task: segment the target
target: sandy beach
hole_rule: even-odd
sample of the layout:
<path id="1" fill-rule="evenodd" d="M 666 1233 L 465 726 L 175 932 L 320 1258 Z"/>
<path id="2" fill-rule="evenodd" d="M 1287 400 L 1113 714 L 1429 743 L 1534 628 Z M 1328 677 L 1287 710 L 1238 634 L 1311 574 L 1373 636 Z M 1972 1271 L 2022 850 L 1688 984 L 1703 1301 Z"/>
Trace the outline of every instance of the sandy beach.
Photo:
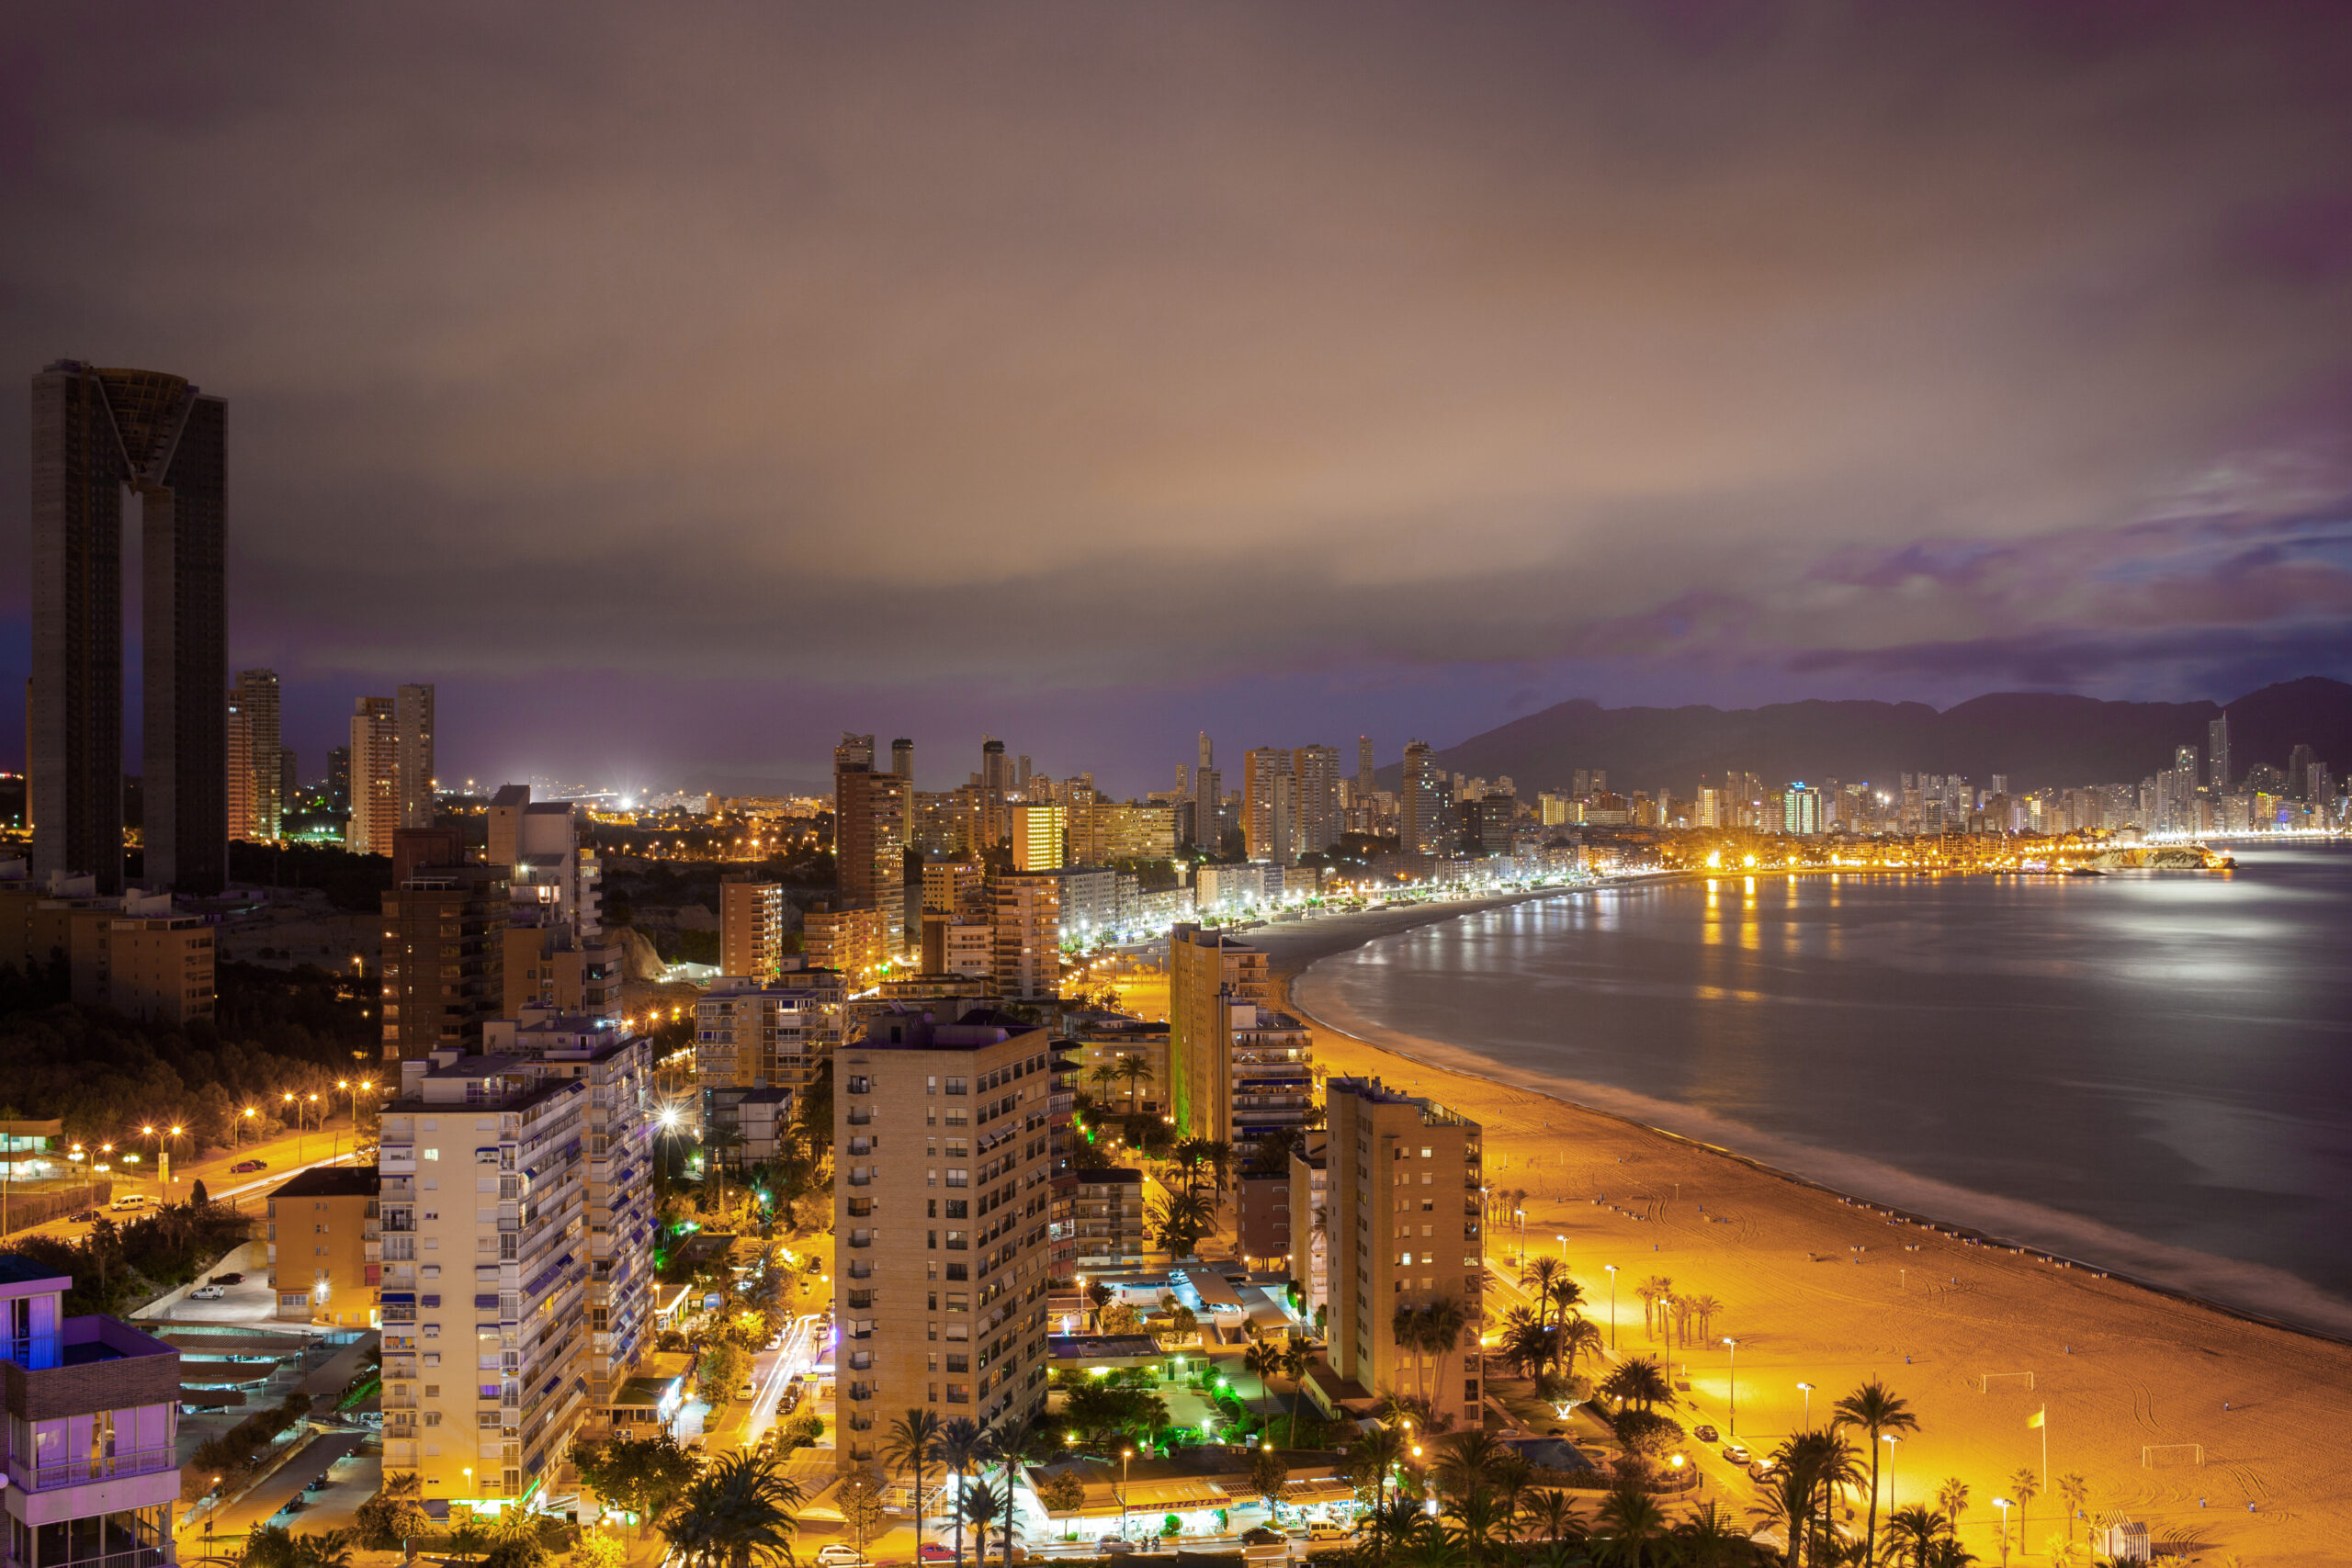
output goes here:
<path id="1" fill-rule="evenodd" d="M 1757 1163 L 1605 1111 L 1430 1063 L 1441 1045 L 1384 1035 L 1398 1051 L 1380 1049 L 1317 1020 L 1292 983 L 1317 960 L 1385 935 L 1508 900 L 1480 900 L 1263 927 L 1245 938 L 1264 949 L 1287 1006 L 1314 1021 L 1318 1063 L 1334 1073 L 1372 1074 L 1448 1104 L 1483 1123 L 1488 1182 L 1525 1193 L 1528 1248 L 1565 1254 L 1595 1320 L 1609 1325 L 1611 1263 L 1619 1267 L 1614 1328 L 1621 1355 L 1657 1354 L 1690 1384 L 1681 1418 L 1730 1429 L 1732 1353 L 1719 1343 L 1672 1348 L 1646 1337 L 1636 1286 L 1655 1275 L 1723 1303 L 1711 1336 L 1736 1337 L 1738 1438 L 1760 1454 L 1804 1422 L 1809 1382 L 1816 1423 L 1838 1396 L 1874 1376 L 1908 1400 L 1922 1428 L 1894 1450 L 1894 1505 L 1926 1502 L 1950 1476 L 1970 1486 L 1962 1540 L 1986 1562 L 1998 1561 L 1999 1508 L 2021 1467 L 2041 1472 L 2046 1430 L 2049 1475 L 2086 1477 L 2090 1517 L 2144 1521 L 2158 1550 L 2245 1564 L 2352 1562 L 2352 1485 L 2340 1445 L 2352 1427 L 2352 1347 L 2259 1323 L 2111 1278 L 1909 1224 Z M 2012 1561 L 2045 1561 L 2068 1529 L 2063 1502 L 2045 1494 L 2008 1515 Z M 1745 1506 L 1748 1490 L 1711 1456 L 1711 1490 Z M 1487 1249 L 1501 1258 L 1517 1241 L 1498 1229 Z M 2030 1429 L 2028 1418 L 2047 1408 L 2046 1428 Z"/>

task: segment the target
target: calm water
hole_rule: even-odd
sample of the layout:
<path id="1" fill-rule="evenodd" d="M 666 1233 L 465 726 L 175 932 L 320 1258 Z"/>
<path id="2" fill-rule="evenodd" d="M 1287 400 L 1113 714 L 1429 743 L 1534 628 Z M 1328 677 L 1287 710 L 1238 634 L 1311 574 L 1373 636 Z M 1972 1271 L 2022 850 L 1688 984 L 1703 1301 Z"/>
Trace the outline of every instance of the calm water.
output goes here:
<path id="1" fill-rule="evenodd" d="M 2352 1325 L 2352 852 L 2240 849 L 2235 874 L 2151 873 L 2071 879 L 1743 876 L 1541 900 L 1419 929 L 1324 962 L 1301 983 L 1300 1002 L 1329 1021 L 1373 1039 L 1396 1031 L 1487 1062 L 1497 1076 L 1674 1127 L 1828 1182 L 2342 1334 Z"/>

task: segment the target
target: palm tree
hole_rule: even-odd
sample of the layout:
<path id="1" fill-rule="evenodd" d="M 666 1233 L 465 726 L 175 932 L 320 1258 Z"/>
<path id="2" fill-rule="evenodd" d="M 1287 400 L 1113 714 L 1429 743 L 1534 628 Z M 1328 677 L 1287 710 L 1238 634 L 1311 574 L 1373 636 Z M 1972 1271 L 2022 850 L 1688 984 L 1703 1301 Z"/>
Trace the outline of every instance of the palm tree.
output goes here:
<path id="1" fill-rule="evenodd" d="M 1413 1538 L 1426 1517 L 1418 1504 L 1404 1496 L 1388 1500 L 1384 1497 L 1376 1507 L 1363 1516 L 1360 1528 L 1367 1560 L 1379 1562 Z"/>
<path id="2" fill-rule="evenodd" d="M 1558 1309 L 1558 1318 L 1561 1325 L 1566 1325 L 1573 1310 L 1582 1304 L 1585 1299 L 1583 1289 L 1577 1281 L 1564 1274 L 1550 1282 L 1546 1288 L 1546 1294 L 1552 1305 Z"/>
<path id="3" fill-rule="evenodd" d="M 1790 1568 L 1803 1568 L 1804 1540 L 1812 1508 L 1813 1479 L 1782 1467 L 1774 1469 L 1767 1478 L 1758 1505 L 1749 1513 L 1761 1527 L 1780 1529 L 1787 1542 L 1785 1560 Z"/>
<path id="4" fill-rule="evenodd" d="M 2058 1478 L 2055 1488 L 2068 1507 L 2067 1540 L 2071 1544 L 2075 1517 L 2086 1508 L 2090 1489 L 2086 1478 L 2077 1472 L 2070 1472 Z"/>
<path id="5" fill-rule="evenodd" d="M 1303 1341 L 1290 1340 L 1281 1353 L 1281 1371 L 1294 1382 L 1289 1446 L 1296 1448 L 1304 1447 L 1299 1436 L 1305 1378 L 1311 1369 L 1313 1358 Z"/>
<path id="6" fill-rule="evenodd" d="M 335 1529 L 314 1534 L 297 1537 L 292 1543 L 293 1560 L 298 1568 L 354 1568 L 354 1532 L 348 1529 Z"/>
<path id="7" fill-rule="evenodd" d="M 1387 1480 L 1393 1467 L 1401 1456 L 1405 1446 L 1398 1431 L 1391 1426 L 1377 1426 L 1350 1445 L 1351 1460 L 1369 1469 L 1375 1486 L 1375 1510 L 1385 1506 Z"/>
<path id="8" fill-rule="evenodd" d="M 1783 1441 L 1773 1456 L 1776 1468 L 1786 1477 L 1781 1506 L 1790 1511 L 1791 1541 L 1790 1568 L 1797 1568 L 1801 1551 L 1813 1535 L 1817 1514 L 1826 1533 L 1838 1486 L 1858 1484 L 1863 1475 L 1853 1449 L 1839 1431 L 1834 1429 L 1801 1431 Z"/>
<path id="9" fill-rule="evenodd" d="M 956 1562 L 962 1562 L 965 1513 L 960 1506 L 965 1474 L 978 1464 L 987 1442 L 986 1430 L 969 1417 L 958 1416 L 944 1422 L 930 1447 L 930 1459 L 956 1476 L 956 1486 L 948 1506 L 955 1517 L 956 1534 Z"/>
<path id="10" fill-rule="evenodd" d="M 1423 1334 L 1419 1348 L 1430 1357 L 1433 1373 L 1442 1376 L 1442 1369 L 1437 1359 L 1450 1356 L 1460 1347 L 1464 1335 L 1471 1329 L 1472 1322 L 1464 1306 L 1458 1299 L 1444 1296 L 1425 1309 Z"/>
<path id="11" fill-rule="evenodd" d="M 1890 1546 L 1908 1551 L 1913 1568 L 1922 1568 L 1930 1547 L 1938 1540 L 1952 1534 L 1952 1521 L 1945 1515 L 1922 1505 L 1914 1505 L 1890 1511 L 1888 1518 Z"/>
<path id="12" fill-rule="evenodd" d="M 1281 1371 L 1282 1350 L 1273 1344 L 1261 1340 L 1249 1346 L 1242 1359 L 1243 1368 L 1260 1380 L 1261 1390 L 1271 1393 L 1270 1382 Z"/>
<path id="13" fill-rule="evenodd" d="M 1400 1350 L 1408 1350 L 1413 1353 L 1416 1373 L 1417 1393 L 1420 1392 L 1424 1380 L 1421 1375 L 1421 1354 L 1425 1326 L 1425 1320 L 1421 1310 L 1408 1303 L 1400 1303 L 1392 1312 L 1391 1329 L 1393 1340 Z"/>
<path id="14" fill-rule="evenodd" d="M 1671 1294 L 1672 1282 L 1669 1277 L 1652 1276 L 1636 1287 L 1635 1292 L 1644 1303 L 1645 1326 L 1645 1331 L 1652 1338 L 1656 1337 L 1656 1310 L 1658 1303 Z"/>
<path id="15" fill-rule="evenodd" d="M 1698 1318 L 1700 1337 L 1703 1341 L 1712 1338 L 1711 1324 L 1713 1316 L 1723 1310 L 1722 1303 L 1711 1295 L 1702 1294 L 1689 1298 L 1688 1310 Z"/>
<path id="16" fill-rule="evenodd" d="M 1607 1493 L 1597 1512 L 1593 1535 L 1596 1562 L 1638 1565 L 1648 1557 L 1650 1544 L 1667 1535 L 1667 1517 L 1657 1502 L 1645 1491 L 1631 1486 L 1617 1486 Z"/>
<path id="17" fill-rule="evenodd" d="M 1560 1272 L 1561 1266 L 1558 1261 L 1546 1257 L 1538 1258 L 1525 1269 L 1525 1278 L 1532 1283 L 1532 1292 L 1540 1312 L 1548 1315 L 1548 1292 L 1551 1282 Z"/>
<path id="18" fill-rule="evenodd" d="M 674 1514 L 662 1525 L 662 1534 L 688 1568 L 753 1568 L 760 1564 L 793 1562 L 791 1543 L 796 1512 L 804 1498 L 801 1488 L 763 1458 L 738 1453 L 725 1456 L 686 1487 Z"/>
<path id="19" fill-rule="evenodd" d="M 1663 1404 L 1670 1408 L 1679 1402 L 1665 1371 L 1657 1361 L 1644 1357 L 1622 1363 L 1600 1386 L 1600 1393 L 1621 1404 L 1649 1412 L 1654 1404 Z"/>
<path id="20" fill-rule="evenodd" d="M 1554 1541 L 1581 1541 L 1586 1531 L 1575 1500 L 1566 1493 L 1555 1489 L 1539 1493 L 1528 1514 L 1540 1539 Z"/>
<path id="21" fill-rule="evenodd" d="M 1012 1504 L 1014 1494 L 1015 1469 L 1024 1461 L 1038 1431 L 1039 1411 L 1034 1410 L 1010 1416 L 989 1435 L 988 1455 L 1003 1465 L 1003 1516 L 1002 1560 L 1007 1568 L 1012 1568 L 1015 1511 Z"/>
<path id="22" fill-rule="evenodd" d="M 1440 1445 L 1442 1452 L 1430 1474 L 1441 1495 L 1457 1501 L 1485 1488 L 1487 1473 L 1509 1451 L 1496 1437 L 1480 1428 L 1449 1436 Z"/>
<path id="23" fill-rule="evenodd" d="M 1106 1099 L 1110 1087 L 1118 1082 L 1120 1076 L 1118 1066 L 1110 1061 L 1099 1061 L 1085 1076 L 1097 1086 Z"/>
<path id="24" fill-rule="evenodd" d="M 1671 1532 L 1678 1561 L 1690 1568 L 1727 1568 L 1730 1564 L 1749 1562 L 1753 1555 L 1752 1538 L 1711 1501 L 1701 1505 L 1690 1517 L 1677 1524 Z"/>
<path id="25" fill-rule="evenodd" d="M 1952 1531 L 1957 1532 L 1961 1517 L 1967 1509 L 1970 1492 L 1968 1484 L 1959 1477 L 1952 1477 L 1943 1483 L 1935 1495 L 1936 1506 L 1950 1519 Z"/>
<path id="26" fill-rule="evenodd" d="M 1859 1428 L 1864 1435 L 1871 1450 L 1871 1494 L 1865 1540 L 1864 1564 L 1875 1564 L 1875 1533 L 1878 1507 L 1882 1436 L 1916 1433 L 1919 1424 L 1904 1399 L 1892 1393 L 1880 1380 L 1872 1379 L 1839 1400 L 1832 1410 L 1833 1418 Z"/>
<path id="27" fill-rule="evenodd" d="M 1923 1568 L 1971 1568 L 1980 1561 L 1974 1554 L 1968 1551 L 1954 1539 L 1946 1539 L 1934 1543 L 1922 1560 Z"/>
<path id="28" fill-rule="evenodd" d="M 970 1522 L 976 1533 L 976 1557 L 978 1568 L 986 1568 L 989 1529 L 1001 1517 L 1010 1522 L 1011 1515 L 1004 1497 L 996 1491 L 992 1483 L 983 1482 L 963 1495 L 959 1517 L 959 1535 L 962 1522 Z M 1003 1561 L 1010 1565 L 1011 1558 L 1009 1551 Z"/>
<path id="29" fill-rule="evenodd" d="M 1118 1076 L 1125 1080 L 1131 1106 L 1136 1101 L 1137 1085 L 1142 1081 L 1153 1081 L 1155 1076 L 1148 1062 L 1140 1054 L 1125 1054 L 1117 1058 L 1116 1068 Z"/>
<path id="30" fill-rule="evenodd" d="M 2024 1525 L 2026 1507 L 2040 1493 L 2037 1472 L 2030 1467 L 2019 1467 L 2011 1476 L 2008 1484 L 2017 1505 L 2017 1520 L 2019 1547 L 2022 1551 L 2025 1531 Z"/>
<path id="31" fill-rule="evenodd" d="M 944 1425 L 936 1413 L 919 1407 L 910 1407 L 906 1414 L 893 1421 L 880 1455 L 887 1464 L 911 1470 L 913 1480 L 912 1501 L 916 1555 L 920 1559 L 923 1512 L 922 1483 L 924 1468 Z"/>
<path id="32" fill-rule="evenodd" d="M 1602 1345 L 1602 1336 L 1598 1326 L 1578 1315 L 1555 1330 L 1555 1348 L 1561 1359 L 1564 1376 L 1573 1378 L 1575 1359 L 1579 1350 L 1599 1354 Z"/>

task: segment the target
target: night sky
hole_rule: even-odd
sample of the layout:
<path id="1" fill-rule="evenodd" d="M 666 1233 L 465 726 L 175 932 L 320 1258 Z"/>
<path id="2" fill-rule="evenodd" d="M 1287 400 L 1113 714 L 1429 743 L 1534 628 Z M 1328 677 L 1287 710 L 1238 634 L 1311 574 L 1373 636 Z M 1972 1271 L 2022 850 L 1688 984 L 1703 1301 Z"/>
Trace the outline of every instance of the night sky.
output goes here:
<path id="1" fill-rule="evenodd" d="M 2219 699 L 2290 675 L 2352 671 L 2352 9 L 2329 6 L 1656 4 L 1607 7 L 1137 5 L 768 7 L 19 7 L 0 61 L 0 759 L 21 756 L 27 379 L 55 356 L 181 372 L 231 400 L 232 664 L 278 668 L 308 778 L 359 693 L 439 682 L 443 774 L 673 784 L 698 774 L 820 776 L 840 728 L 914 736 L 925 788 L 960 782 L 988 729 L 1056 775 L 1090 768 L 1121 791 L 1164 786 L 1206 726 L 1233 773 L 1248 745 L 1457 739 L 1550 701 L 1751 703 L 1815 694 L 1957 698 L 2015 687 Z"/>

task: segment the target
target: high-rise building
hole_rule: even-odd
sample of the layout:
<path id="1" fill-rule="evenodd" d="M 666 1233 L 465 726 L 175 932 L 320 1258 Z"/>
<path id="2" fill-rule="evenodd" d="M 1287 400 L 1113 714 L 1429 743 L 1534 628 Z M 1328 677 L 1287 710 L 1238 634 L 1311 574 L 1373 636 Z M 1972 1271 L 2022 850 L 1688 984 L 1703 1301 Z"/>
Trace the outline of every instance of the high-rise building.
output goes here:
<path id="1" fill-rule="evenodd" d="M 349 813 L 352 803 L 351 778 L 351 748 L 347 746 L 330 748 L 327 756 L 326 791 L 328 810 L 337 813 Z"/>
<path id="2" fill-rule="evenodd" d="M 1179 923 L 1170 933 L 1170 1032 L 1167 1093 L 1179 1135 L 1233 1141 L 1235 1005 L 1263 1005 L 1271 997 L 1264 951 L 1192 923 Z"/>
<path id="3" fill-rule="evenodd" d="M 226 878 L 225 402 L 174 375 L 56 360 L 32 382 L 31 542 L 32 658 L 28 718 L 30 788 L 40 806 L 34 822 L 33 874 L 88 873 L 101 894 L 119 893 L 123 885 L 121 541 L 123 490 L 137 491 L 141 511 L 144 874 L 148 883 L 198 895 L 219 892 Z"/>
<path id="4" fill-rule="evenodd" d="M 914 741 L 908 738 L 894 739 L 891 744 L 891 771 L 893 774 L 907 781 L 910 788 L 914 776 Z"/>
<path id="5" fill-rule="evenodd" d="M 2226 713 L 2208 722 L 2209 781 L 2215 794 L 2226 793 L 2233 781 Z"/>
<path id="6" fill-rule="evenodd" d="M 837 1374 L 841 1419 L 836 1452 L 844 1470 L 876 1461 L 891 1421 L 910 1409 L 927 1410 L 944 1421 L 965 1416 L 983 1426 L 1043 1406 L 1046 1390 L 1047 1187 L 1051 1179 L 1050 1050 L 1045 1032 L 981 1013 L 962 1023 L 937 1022 L 925 1014 L 885 1013 L 841 1054 L 834 1097 Z"/>
<path id="7" fill-rule="evenodd" d="M 170 1568 L 175 1561 L 174 1516 L 179 1495 L 176 1417 L 180 1400 L 180 1351 L 120 1320 L 97 1314 L 66 1317 L 63 1304 L 74 1280 L 28 1256 L 0 1254 L 0 1376 L 6 1390 L 9 1423 L 8 1484 L 0 1490 L 0 1507 L 11 1568 L 50 1568 L 119 1562 L 130 1568 Z"/>
<path id="8" fill-rule="evenodd" d="M 1333 747 L 1311 745 L 1295 750 L 1292 770 L 1295 784 L 1295 805 L 1293 826 L 1295 851 L 1300 854 L 1323 852 L 1338 842 L 1343 826 L 1340 796 L 1339 752 Z"/>
<path id="9" fill-rule="evenodd" d="M 1040 871 L 1059 868 L 1067 863 L 1066 848 L 1069 835 L 1069 809 L 1061 805 L 1025 804 L 1014 807 L 1012 839 L 1013 868 L 1018 871 Z"/>
<path id="10" fill-rule="evenodd" d="M 2290 798 L 2318 805 L 2320 797 L 2312 794 L 2311 788 L 2312 769 L 2319 762 L 2314 748 L 2306 743 L 2296 743 L 2290 750 L 2284 785 L 2286 795 Z"/>
<path id="11" fill-rule="evenodd" d="M 874 737 L 845 732 L 834 753 L 836 885 L 842 908 L 878 908 L 894 926 L 903 927 L 905 917 L 904 858 L 910 798 L 910 781 L 897 774 L 874 772 Z"/>
<path id="12" fill-rule="evenodd" d="M 844 1026 L 848 989 L 843 974 L 831 968 L 787 971 L 764 983 L 740 976 L 720 976 L 696 1002 L 695 1082 L 704 1092 L 732 1088 L 782 1088 L 798 1093 L 839 1049 Z"/>
<path id="13" fill-rule="evenodd" d="M 1335 1077 L 1328 1081 L 1329 1357 L 1333 1372 L 1369 1393 L 1392 1390 L 1424 1394 L 1449 1426 L 1475 1416 L 1483 1406 L 1478 1337 L 1483 1274 L 1481 1129 L 1454 1111 L 1385 1087 L 1377 1078 Z M 1399 1309 L 1423 1313 L 1448 1302 L 1461 1307 L 1466 1326 L 1453 1346 L 1431 1350 L 1399 1342 Z"/>
<path id="14" fill-rule="evenodd" d="M 723 876 L 719 886 L 719 975 L 763 981 L 777 974 L 782 955 L 784 899 L 782 885 L 744 876 Z"/>
<path id="15" fill-rule="evenodd" d="M 1404 753 L 1400 795 L 1399 849 L 1405 852 L 1447 854 L 1453 852 L 1451 791 L 1448 777 L 1427 742 L 1416 739 L 1408 742 Z"/>
<path id="16" fill-rule="evenodd" d="M 479 1049 L 483 1024 L 504 1008 L 505 933 L 510 922 L 510 868 L 482 863 L 426 863 L 412 866 L 398 886 L 381 895 L 381 1050 L 386 1060 L 419 1060 L 440 1049 Z M 445 852 L 432 859 L 455 860 Z"/>
<path id="17" fill-rule="evenodd" d="M 394 706 L 397 735 L 397 767 L 400 817 L 399 827 L 415 829 L 432 827 L 435 809 L 435 686 L 429 683 L 397 686 Z"/>
<path id="18" fill-rule="evenodd" d="M 1286 864 L 1295 859 L 1295 784 L 1293 751 L 1279 748 L 1259 748 L 1244 753 L 1243 824 L 1246 850 L 1250 858 Z"/>
<path id="19" fill-rule="evenodd" d="M 1357 765 L 1355 785 L 1359 798 L 1367 799 L 1376 793 L 1374 741 L 1367 736 L 1360 736 L 1357 744 Z"/>
<path id="20" fill-rule="evenodd" d="M 1193 776 L 1193 846 L 1213 853 L 1217 851 L 1220 831 L 1221 773 L 1215 767 L 1212 740 L 1204 730 L 1199 733 L 1197 762 Z"/>
<path id="21" fill-rule="evenodd" d="M 1808 786 L 1800 782 L 1792 784 L 1783 793 L 1781 802 L 1781 820 L 1777 825 L 1782 833 L 1794 836 L 1816 835 L 1826 830 L 1823 816 L 1823 797 L 1821 790 Z"/>
<path id="22" fill-rule="evenodd" d="M 995 977 L 1001 998 L 1029 1001 L 1055 998 L 1059 993 L 1059 952 L 1062 925 L 1063 877 L 1056 872 L 1012 872 L 998 874 L 991 886 L 991 922 L 996 954 Z"/>
<path id="23" fill-rule="evenodd" d="M 394 698 L 363 697 L 356 700 L 350 724 L 349 819 L 345 834 L 345 846 L 352 853 L 390 854 L 393 835 L 402 824 L 400 772 L 401 743 Z"/>
<path id="24" fill-rule="evenodd" d="M 278 677 L 273 671 L 254 669 L 239 671 L 229 695 L 226 724 L 228 813 L 225 827 L 231 840 L 271 842 L 280 838 L 279 818 L 291 807 L 282 792 L 285 758 L 280 744 L 280 696 Z"/>

